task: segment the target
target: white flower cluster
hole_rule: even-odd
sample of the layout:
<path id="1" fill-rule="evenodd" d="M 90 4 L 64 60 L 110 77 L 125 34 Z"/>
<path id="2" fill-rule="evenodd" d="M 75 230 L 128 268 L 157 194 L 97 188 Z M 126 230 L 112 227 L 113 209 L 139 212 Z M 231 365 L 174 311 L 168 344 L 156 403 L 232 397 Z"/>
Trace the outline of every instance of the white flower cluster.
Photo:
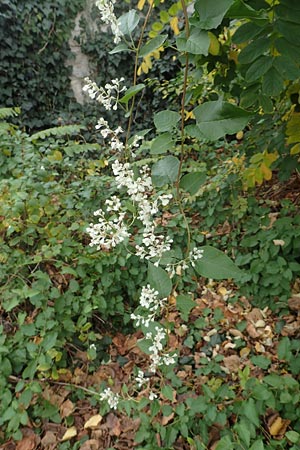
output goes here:
<path id="1" fill-rule="evenodd" d="M 140 388 L 144 385 L 147 384 L 149 384 L 149 378 L 146 378 L 144 372 L 141 370 L 139 370 L 135 380 L 139 389 Z M 150 390 L 149 394 L 148 396 L 151 401 L 159 397 L 158 396 L 158 395 L 152 391 Z"/>
<path id="2" fill-rule="evenodd" d="M 144 308 L 143 315 L 139 314 L 131 313 L 131 319 L 135 321 L 135 324 L 138 328 L 141 324 L 148 328 L 151 321 L 153 322 L 157 313 L 159 313 L 161 309 L 165 304 L 166 298 L 162 299 L 158 298 L 158 292 L 151 288 L 149 284 L 143 287 L 140 297 L 140 307 Z"/>
<path id="3" fill-rule="evenodd" d="M 188 269 L 190 264 L 193 267 L 195 267 L 195 262 L 203 257 L 204 250 L 196 247 L 194 247 L 189 253 L 189 254 L 186 259 L 180 261 L 175 264 L 170 264 L 166 266 L 166 270 L 171 278 L 176 274 L 181 275 L 183 270 L 184 270 Z"/>
<path id="4" fill-rule="evenodd" d="M 83 91 L 88 93 L 89 97 L 92 99 L 96 99 L 99 103 L 103 105 L 106 110 L 117 110 L 120 93 L 124 92 L 127 88 L 125 86 L 121 87 L 120 85 L 124 80 L 124 78 L 116 79 L 111 80 L 111 83 L 106 83 L 104 87 L 99 87 L 95 82 L 91 80 L 88 77 L 84 79 L 86 83 L 83 87 Z"/>
<path id="5" fill-rule="evenodd" d="M 123 143 L 119 138 L 119 134 L 124 132 L 124 131 L 120 126 L 113 130 L 108 126 L 108 122 L 106 121 L 102 118 L 101 117 L 98 121 L 97 125 L 94 127 L 98 130 L 100 130 L 100 133 L 104 139 L 105 138 L 110 137 L 110 147 L 112 151 L 116 151 L 121 152 L 125 149 L 125 147 Z"/>
<path id="6" fill-rule="evenodd" d="M 123 34 L 120 29 L 119 26 L 118 21 L 114 13 L 114 5 L 116 1 L 117 0 L 97 0 L 96 2 L 96 6 L 97 6 L 100 12 L 102 21 L 108 25 L 110 25 L 112 32 L 114 36 L 114 43 L 119 43 Z"/>
<path id="7" fill-rule="evenodd" d="M 160 195 L 153 199 L 153 187 L 150 174 L 150 170 L 148 166 L 143 166 L 139 175 L 136 179 L 133 171 L 128 163 L 123 164 L 116 160 L 112 167 L 118 187 L 125 187 L 129 196 L 137 208 L 137 219 L 141 221 L 144 227 L 143 235 L 141 245 L 136 245 L 136 254 L 142 259 L 146 259 L 157 258 L 155 265 L 158 265 L 163 253 L 170 250 L 172 241 L 171 237 L 166 237 L 162 235 L 155 235 L 155 229 L 157 225 L 154 216 L 159 212 L 160 206 L 166 206 L 172 197 L 171 193 Z"/>
<path id="8" fill-rule="evenodd" d="M 163 347 L 163 342 L 166 338 L 166 334 L 164 330 L 156 325 L 155 329 L 155 333 L 149 332 L 146 334 L 145 338 L 152 341 L 152 345 L 149 347 L 151 364 L 150 365 L 149 370 L 154 373 L 156 372 L 158 366 L 165 365 L 170 365 L 176 362 L 174 357 L 166 353 L 162 355 Z"/>
<path id="9" fill-rule="evenodd" d="M 141 242 L 135 246 L 136 255 L 143 259 L 157 259 L 153 264 L 158 265 L 161 258 L 165 252 L 170 250 L 172 241 L 171 237 L 154 234 L 158 223 L 155 216 L 159 213 L 161 205 L 163 207 L 167 205 L 172 197 L 170 194 L 155 195 L 150 174 L 150 170 L 148 166 L 143 166 L 136 177 L 129 163 L 122 163 L 117 159 L 112 165 L 113 174 L 118 188 L 125 188 L 129 197 L 136 209 L 135 219 L 139 220 L 142 224 L 143 229 Z M 95 246 L 99 249 L 104 248 L 108 250 L 130 237 L 129 231 L 125 221 L 126 212 L 122 211 L 122 205 L 121 201 L 118 197 L 114 196 L 106 200 L 106 211 L 102 209 L 97 210 L 93 215 L 98 216 L 98 223 L 90 225 L 87 230 L 92 239 L 90 245 Z M 105 135 L 112 133 L 116 136 L 111 142 L 115 149 L 121 150 L 125 147 L 119 140 L 117 134 L 123 130 L 118 129 L 113 132 L 109 129 L 105 120 L 101 118 L 98 124 L 99 128 L 104 127 Z M 112 217 L 108 219 L 106 213 L 112 213 Z"/>
<path id="10" fill-rule="evenodd" d="M 112 391 L 110 388 L 106 388 L 100 395 L 100 400 L 103 401 L 107 401 L 108 404 L 110 408 L 115 409 L 117 409 L 118 404 L 120 399 L 119 395 L 113 392 Z"/>
<path id="11" fill-rule="evenodd" d="M 120 243 L 130 236 L 124 221 L 125 213 L 121 213 L 117 216 L 109 220 L 105 218 L 105 214 L 103 210 L 99 209 L 100 210 L 95 211 L 93 215 L 98 216 L 98 223 L 94 224 L 91 223 L 89 227 L 86 230 L 91 238 L 90 246 L 96 246 L 98 250 L 104 249 L 108 250 Z M 113 202 L 108 208 L 113 208 Z"/>

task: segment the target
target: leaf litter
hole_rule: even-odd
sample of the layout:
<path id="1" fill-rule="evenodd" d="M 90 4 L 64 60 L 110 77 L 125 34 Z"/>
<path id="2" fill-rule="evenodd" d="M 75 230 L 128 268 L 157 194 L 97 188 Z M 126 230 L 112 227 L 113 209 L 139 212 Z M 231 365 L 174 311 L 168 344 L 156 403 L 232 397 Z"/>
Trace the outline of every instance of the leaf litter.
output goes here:
<path id="1" fill-rule="evenodd" d="M 276 331 L 279 317 L 267 308 L 262 310 L 252 306 L 245 296 L 231 302 L 236 294 L 235 287 L 227 283 L 212 283 L 202 286 L 190 312 L 188 323 L 182 320 L 180 311 L 176 310 L 176 296 L 170 296 L 167 320 L 174 325 L 168 337 L 169 351 L 177 350 L 179 358 L 175 371 L 178 378 L 189 387 L 186 394 L 179 394 L 174 390 L 168 395 L 168 391 L 158 393 L 160 404 L 173 405 L 183 401 L 190 396 L 202 395 L 203 385 L 216 382 L 212 374 L 200 375 L 196 373 L 201 366 L 202 357 L 209 360 L 218 355 L 223 356 L 220 365 L 225 377 L 224 381 L 231 384 L 239 383 L 239 373 L 247 367 L 250 376 L 261 379 L 270 373 L 285 373 L 276 351 L 280 339 L 285 336 L 299 337 L 300 321 L 300 296 L 295 294 L 288 300 L 289 312 L 279 319 L 285 321 L 280 331 Z M 44 399 L 57 407 L 60 413 L 61 423 L 56 423 L 42 418 L 39 428 L 35 430 L 36 424 L 29 422 L 27 426 L 22 428 L 22 439 L 16 442 L 11 439 L 0 446 L 0 450 L 55 450 L 61 442 L 69 441 L 74 444 L 79 441 L 83 442 L 78 450 L 89 450 L 104 449 L 127 450 L 136 448 L 135 436 L 140 426 L 140 419 L 130 417 L 117 411 L 112 411 L 102 417 L 96 404 L 86 395 L 84 400 L 74 399 L 72 393 L 78 389 L 84 392 L 95 391 L 103 381 L 113 385 L 113 392 L 120 393 L 124 384 L 133 389 L 135 382 L 131 374 L 135 366 L 147 371 L 148 358 L 137 345 L 143 334 L 139 331 L 129 335 L 118 332 L 112 336 L 109 351 L 110 359 L 108 363 L 100 365 L 93 373 L 89 373 L 87 359 L 83 355 L 80 366 L 60 372 L 57 380 L 38 380 L 42 386 Z M 263 419 L 265 431 L 275 439 L 280 439 L 288 429 L 289 421 L 281 417 L 278 411 L 269 410 Z M 222 427 L 218 424 L 213 424 L 210 429 L 208 449 L 214 450 L 219 440 Z M 178 437 L 173 446 L 174 450 L 191 449 L 182 437 Z M 173 421 L 174 413 L 164 416 L 157 416 L 154 420 L 160 420 L 160 424 L 167 425 Z M 197 326 L 202 336 L 198 341 L 189 340 L 190 330 Z M 136 401 L 149 393 L 147 389 L 137 394 Z M 142 409 L 146 414 L 151 412 L 148 404 Z M 160 446 L 160 437 L 157 435 L 157 445 Z"/>

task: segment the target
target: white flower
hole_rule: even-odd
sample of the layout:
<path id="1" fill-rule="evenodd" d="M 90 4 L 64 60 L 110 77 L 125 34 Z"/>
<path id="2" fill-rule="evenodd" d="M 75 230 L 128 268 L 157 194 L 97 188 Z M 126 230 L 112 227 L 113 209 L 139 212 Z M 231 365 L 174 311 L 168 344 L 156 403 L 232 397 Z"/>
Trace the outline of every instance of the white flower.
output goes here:
<path id="1" fill-rule="evenodd" d="M 106 200 L 105 203 L 107 206 L 107 211 L 120 211 L 121 207 L 121 203 L 120 199 L 116 196 L 112 196 L 111 198 Z"/>
<path id="2" fill-rule="evenodd" d="M 110 25 L 112 32 L 114 35 L 114 41 L 116 44 L 120 41 L 123 34 L 122 33 L 119 27 L 119 25 L 116 17 L 114 13 L 114 8 L 115 0 L 107 1 L 109 0 L 97 0 L 96 2 L 96 6 L 97 6 L 100 12 L 102 21 L 107 24 Z"/>
<path id="3" fill-rule="evenodd" d="M 189 258 L 191 262 L 192 267 L 195 267 L 195 262 L 203 257 L 203 249 L 199 249 L 196 247 L 194 247 L 193 250 L 191 250 L 189 254 Z"/>
<path id="4" fill-rule="evenodd" d="M 120 215 L 111 220 L 107 220 L 105 216 L 104 211 L 100 209 L 94 212 L 94 215 L 99 217 L 98 223 L 90 225 L 86 230 L 91 238 L 90 246 L 96 246 L 99 251 L 103 248 L 109 249 L 108 250 L 122 242 L 130 236 L 130 235 L 124 222 L 125 213 L 120 213 Z"/>
<path id="5" fill-rule="evenodd" d="M 100 400 L 105 401 L 107 401 L 108 405 L 113 409 L 117 409 L 118 404 L 120 399 L 119 395 L 113 392 L 112 392 L 110 388 L 106 388 L 100 395 Z"/>
<path id="6" fill-rule="evenodd" d="M 152 391 L 150 391 L 149 396 L 149 400 L 151 400 L 151 401 L 157 398 L 158 398 L 157 394 L 156 394 Z"/>
<path id="7" fill-rule="evenodd" d="M 142 385 L 148 382 L 149 381 L 145 378 L 144 373 L 141 369 L 140 371 L 139 369 L 137 377 L 135 378 L 135 382 L 136 381 L 139 388 L 141 388 Z"/>
<path id="8" fill-rule="evenodd" d="M 124 80 L 124 78 L 116 79 L 112 80 L 111 83 L 107 83 L 104 87 L 98 87 L 98 85 L 87 77 L 85 80 L 86 83 L 83 87 L 83 91 L 88 93 L 91 99 L 96 99 L 99 103 L 103 105 L 106 110 L 117 110 L 117 105 L 119 98 L 120 93 L 126 90 L 126 87 L 120 87 L 120 85 Z M 95 127 L 98 129 L 104 126 L 104 127 L 108 127 L 107 123 L 104 119 L 100 119 Z M 109 128 L 105 129 L 109 131 Z"/>
<path id="9" fill-rule="evenodd" d="M 140 305 L 151 312 L 157 312 L 159 309 L 163 307 L 164 303 L 166 300 L 166 298 L 162 299 L 159 299 L 158 295 L 159 295 L 158 291 L 156 291 L 150 287 L 149 283 L 148 285 L 143 287 L 142 290 L 140 297 Z"/>

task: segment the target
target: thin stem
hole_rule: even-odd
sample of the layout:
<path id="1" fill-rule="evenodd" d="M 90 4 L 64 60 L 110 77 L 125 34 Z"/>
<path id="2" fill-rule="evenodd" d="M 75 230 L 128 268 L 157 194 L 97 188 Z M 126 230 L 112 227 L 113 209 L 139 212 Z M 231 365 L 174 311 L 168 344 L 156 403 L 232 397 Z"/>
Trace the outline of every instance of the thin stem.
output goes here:
<path id="1" fill-rule="evenodd" d="M 187 248 L 186 252 L 188 255 L 190 247 L 191 235 L 189 226 L 184 210 L 181 199 L 180 186 L 180 179 L 184 158 L 185 150 L 184 152 L 185 132 L 184 130 L 185 126 L 185 106 L 187 89 L 187 85 L 189 69 L 189 55 L 186 51 L 185 56 L 185 65 L 184 70 L 183 89 L 181 101 L 181 142 L 180 161 L 176 183 L 176 187 L 177 199 L 179 206 L 181 214 L 182 214 L 187 232 Z M 185 0 L 181 0 L 181 3 L 184 15 L 185 23 L 185 29 L 186 39 L 188 39 L 190 35 L 189 21 L 188 16 Z"/>
<path id="2" fill-rule="evenodd" d="M 152 11 L 153 6 L 153 2 L 151 2 L 148 9 L 141 31 L 138 43 L 136 49 L 134 71 L 133 82 L 133 86 L 136 86 L 137 82 L 137 77 L 138 61 L 140 48 L 141 48 L 144 35 L 146 27 Z M 126 138 L 126 143 L 125 145 L 127 149 L 127 144 L 130 137 L 130 133 L 133 119 L 133 112 L 135 104 L 135 96 L 134 96 L 131 102 L 129 119 L 128 124 Z"/>

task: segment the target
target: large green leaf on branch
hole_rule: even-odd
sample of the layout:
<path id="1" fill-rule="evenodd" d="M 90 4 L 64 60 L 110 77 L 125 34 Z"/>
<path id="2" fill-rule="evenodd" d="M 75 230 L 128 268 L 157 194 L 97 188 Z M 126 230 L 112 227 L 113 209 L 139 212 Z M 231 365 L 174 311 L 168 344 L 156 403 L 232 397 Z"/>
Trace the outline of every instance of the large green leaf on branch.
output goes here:
<path id="1" fill-rule="evenodd" d="M 238 44 L 240 44 L 248 41 L 253 39 L 259 35 L 262 31 L 262 27 L 259 26 L 255 23 L 251 22 L 247 22 L 239 27 L 235 32 L 232 38 L 233 43 Z"/>
<path id="2" fill-rule="evenodd" d="M 233 134 L 243 129 L 247 124 L 251 115 L 252 114 L 230 103 L 219 100 L 215 101 L 207 102 L 195 108 L 193 112 L 195 116 L 197 125 L 200 130 L 207 139 L 216 140 L 228 134 Z"/>
<path id="3" fill-rule="evenodd" d="M 222 21 L 227 11 L 232 4 L 234 0 L 220 0 L 216 1 L 208 0 L 197 0 L 195 3 L 195 8 L 199 15 L 200 16 L 199 27 L 206 30 L 213 29 L 218 27 Z"/>
<path id="4" fill-rule="evenodd" d="M 175 182 L 178 176 L 179 167 L 180 163 L 176 157 L 169 155 L 160 160 L 153 165 L 152 170 L 152 180 L 155 186 L 160 187 L 166 184 L 171 184 Z"/>
<path id="5" fill-rule="evenodd" d="M 177 122 L 178 123 L 180 119 L 180 115 L 178 112 L 169 110 L 165 110 L 159 112 L 154 115 L 154 123 L 157 130 L 157 131 L 161 132 L 165 132 L 170 131 L 177 126 Z"/>
<path id="6" fill-rule="evenodd" d="M 167 37 L 167 35 L 159 35 L 150 40 L 141 48 L 139 53 L 139 57 L 144 57 L 161 47 L 162 45 L 165 41 Z"/>
<path id="7" fill-rule="evenodd" d="M 172 149 L 174 145 L 174 141 L 171 133 L 170 132 L 166 132 L 159 135 L 156 138 L 155 137 L 151 143 L 150 153 L 153 154 L 163 154 Z"/>
<path id="8" fill-rule="evenodd" d="M 226 254 L 215 248 L 210 246 L 204 246 L 200 248 L 203 250 L 203 257 L 195 262 L 195 269 L 201 276 L 217 280 L 221 279 L 238 278 L 241 276 L 242 272 L 235 264 Z"/>
<path id="9" fill-rule="evenodd" d="M 192 195 L 195 195 L 203 184 L 205 183 L 206 179 L 206 172 L 202 171 L 200 172 L 195 172 L 184 175 L 180 181 L 180 187 L 187 192 L 188 192 Z"/>
<path id="10" fill-rule="evenodd" d="M 148 271 L 147 278 L 150 285 L 150 286 L 158 292 L 161 298 L 165 298 L 169 296 L 172 290 L 172 283 L 170 278 L 168 274 L 165 270 L 160 267 L 156 267 L 155 265 L 150 262 L 148 264 Z"/>
<path id="11" fill-rule="evenodd" d="M 137 26 L 139 22 L 140 18 L 139 14 L 134 10 L 130 10 L 130 11 L 124 14 L 118 19 L 118 23 L 120 31 L 125 35 L 131 35 L 134 30 Z"/>
<path id="12" fill-rule="evenodd" d="M 259 57 L 269 50 L 270 46 L 270 41 L 266 38 L 268 37 L 260 37 L 252 42 L 244 48 L 243 48 L 238 57 L 238 59 L 239 63 L 244 64 L 248 64 L 254 61 Z"/>
<path id="13" fill-rule="evenodd" d="M 142 83 L 131 87 L 127 90 L 125 94 L 119 101 L 122 103 L 127 104 L 129 100 L 133 97 L 139 92 L 144 89 L 145 85 Z"/>
<path id="14" fill-rule="evenodd" d="M 201 30 L 197 28 L 193 28 L 188 39 L 183 34 L 177 37 L 176 43 L 178 50 L 182 52 L 186 52 L 197 55 L 203 55 L 207 56 L 210 45 L 210 38 L 207 32 Z"/>
<path id="15" fill-rule="evenodd" d="M 270 68 L 271 67 L 273 62 L 273 58 L 270 56 L 261 56 L 251 65 L 246 73 L 246 74 L 245 78 L 248 83 L 250 83 L 257 80 L 263 76 Z"/>
<path id="16" fill-rule="evenodd" d="M 231 19 L 246 19 L 255 18 L 256 22 L 259 22 L 261 25 L 263 21 L 267 23 L 268 21 L 267 11 L 258 10 L 260 11 L 258 11 L 254 9 L 250 6 L 246 4 L 243 0 L 235 0 L 226 13 L 225 16 Z"/>

